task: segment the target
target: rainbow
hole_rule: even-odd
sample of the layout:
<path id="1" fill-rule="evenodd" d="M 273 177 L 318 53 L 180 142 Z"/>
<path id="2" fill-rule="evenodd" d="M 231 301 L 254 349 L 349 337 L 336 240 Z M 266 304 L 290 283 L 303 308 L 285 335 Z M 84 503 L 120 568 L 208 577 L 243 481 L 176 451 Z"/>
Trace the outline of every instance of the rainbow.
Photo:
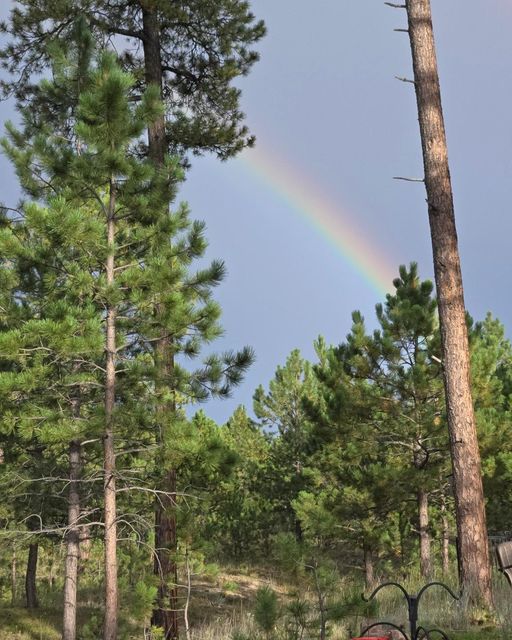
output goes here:
<path id="1" fill-rule="evenodd" d="M 329 242 L 351 267 L 382 297 L 392 289 L 392 281 L 397 275 L 397 269 L 391 265 L 389 259 L 377 248 L 357 225 L 352 214 L 330 201 L 327 196 L 306 177 L 290 167 L 289 163 L 278 158 L 273 150 L 269 151 L 258 142 L 257 147 L 245 151 L 240 157 L 243 165 L 276 193 L 291 209 L 297 213 L 320 235 Z"/>

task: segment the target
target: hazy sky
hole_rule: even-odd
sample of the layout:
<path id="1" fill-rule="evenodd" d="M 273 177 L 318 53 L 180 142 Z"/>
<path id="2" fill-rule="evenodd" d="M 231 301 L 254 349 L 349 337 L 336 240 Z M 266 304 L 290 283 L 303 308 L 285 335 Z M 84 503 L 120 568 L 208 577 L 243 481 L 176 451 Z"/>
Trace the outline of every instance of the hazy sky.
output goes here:
<path id="1" fill-rule="evenodd" d="M 259 45 L 261 59 L 241 85 L 247 120 L 258 141 L 256 151 L 247 151 L 242 158 L 223 163 L 213 159 L 193 159 L 193 168 L 180 197 L 189 201 L 193 216 L 206 221 L 210 243 L 208 256 L 225 259 L 229 275 L 216 293 L 224 311 L 225 337 L 215 345 L 219 350 L 251 344 L 258 360 L 232 400 L 208 403 L 203 407 L 214 419 L 225 420 L 239 403 L 251 404 L 252 393 L 259 383 L 266 385 L 292 348 L 300 348 L 306 357 L 313 357 L 312 341 L 321 333 L 332 344 L 343 340 L 350 327 L 352 310 L 361 309 L 370 327 L 374 326 L 374 304 L 384 299 L 381 281 L 389 280 L 400 264 L 418 261 L 422 277 L 433 277 L 424 185 L 393 181 L 392 176 L 422 176 L 421 153 L 413 87 L 393 78 L 412 75 L 408 36 L 392 29 L 405 26 L 405 11 L 388 8 L 379 0 L 252 0 L 253 12 L 267 23 L 268 35 Z M 477 320 L 490 310 L 512 331 L 511 269 L 512 135 L 512 0 L 432 0 L 467 306 Z M 16 189 L 3 160 L 0 165 L 4 179 L 2 200 L 16 199 Z M 8 105 L 0 105 L 0 118 L 9 117 Z"/>

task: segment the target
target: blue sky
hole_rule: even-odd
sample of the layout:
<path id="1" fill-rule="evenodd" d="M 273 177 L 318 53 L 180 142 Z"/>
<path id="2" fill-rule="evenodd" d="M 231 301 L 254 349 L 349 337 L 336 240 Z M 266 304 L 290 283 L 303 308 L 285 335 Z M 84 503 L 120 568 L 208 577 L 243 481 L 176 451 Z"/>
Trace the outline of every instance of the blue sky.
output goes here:
<path id="1" fill-rule="evenodd" d="M 421 154 L 413 86 L 396 81 L 394 76 L 411 76 L 410 48 L 406 34 L 392 31 L 405 25 L 405 13 L 373 0 L 315 0 L 256 0 L 251 4 L 256 15 L 266 20 L 269 33 L 260 46 L 261 60 L 242 85 L 244 109 L 251 127 L 265 151 L 273 150 L 299 173 L 305 174 L 343 212 L 346 208 L 369 244 L 385 254 L 391 266 L 418 261 L 422 277 L 432 277 L 431 249 L 423 185 L 392 181 L 392 175 L 422 176 Z M 258 383 L 266 385 L 292 348 L 299 347 L 307 357 L 313 357 L 312 341 L 322 333 L 331 344 L 341 342 L 350 328 L 351 310 L 361 309 L 371 327 L 374 321 L 374 304 L 383 298 L 348 261 L 296 213 L 281 196 L 249 171 L 239 159 L 222 164 L 209 159 L 196 160 L 184 191 L 195 215 L 207 221 L 211 255 L 225 258 L 229 274 L 217 295 L 224 308 L 225 345 L 253 344 L 258 360 L 232 401 L 207 405 L 206 411 L 218 419 L 225 419 L 240 401 L 250 405 L 252 392 Z M 512 325 L 511 283 L 512 114 L 512 8 L 506 0 L 432 0 L 464 279 L 468 311 L 479 320 L 490 309 L 509 329 Z"/>
<path id="2" fill-rule="evenodd" d="M 347 210 L 369 249 L 375 246 L 391 267 L 417 260 L 422 277 L 432 277 L 430 242 L 423 185 L 393 181 L 393 175 L 422 176 L 422 165 L 413 86 L 396 81 L 393 76 L 411 76 L 410 50 L 406 34 L 393 32 L 394 27 L 405 27 L 405 12 L 386 7 L 380 0 L 252 0 L 253 12 L 267 23 L 268 35 L 259 45 L 261 60 L 241 83 L 246 120 L 263 148 L 310 182 L 346 216 Z M 258 360 L 231 400 L 206 403 L 205 412 L 222 422 L 240 402 L 249 405 L 256 385 L 267 385 L 275 369 L 296 346 L 308 357 L 313 357 L 313 341 L 320 333 L 331 343 L 341 342 L 350 328 L 351 310 L 359 308 L 373 326 L 375 304 L 383 297 L 354 266 L 290 205 L 279 190 L 268 186 L 239 159 L 221 163 L 211 158 L 196 159 L 181 196 L 190 203 L 193 216 L 206 221 L 210 243 L 208 257 L 225 259 L 229 275 L 216 293 L 224 311 L 225 336 L 214 349 L 229 349 L 251 344 Z M 467 306 L 477 320 L 490 310 L 504 322 L 510 335 L 512 324 L 511 280 L 512 126 L 512 6 L 508 0 L 432 0 Z M 4 178 L 2 200 L 7 204 L 17 197 L 15 185 L 3 159 L 0 164 Z M 9 105 L 0 105 L 0 119 L 10 118 Z"/>

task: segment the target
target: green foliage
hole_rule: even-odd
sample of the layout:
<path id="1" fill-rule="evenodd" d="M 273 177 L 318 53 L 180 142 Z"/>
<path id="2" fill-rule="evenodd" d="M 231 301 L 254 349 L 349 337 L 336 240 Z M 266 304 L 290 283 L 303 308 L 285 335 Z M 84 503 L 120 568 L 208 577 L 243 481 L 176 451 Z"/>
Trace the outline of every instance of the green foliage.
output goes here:
<path id="1" fill-rule="evenodd" d="M 127 609 L 138 619 L 149 619 L 157 594 L 157 587 L 153 585 L 148 585 L 141 581 L 138 581 L 135 586 L 129 603 Z"/>
<path id="2" fill-rule="evenodd" d="M 294 510 L 293 504 L 300 492 L 305 490 L 311 485 L 311 477 L 306 462 L 313 452 L 315 444 L 312 434 L 312 423 L 308 419 L 305 406 L 317 397 L 317 382 L 310 364 L 304 360 L 298 350 L 294 350 L 289 356 L 284 366 L 277 369 L 266 393 L 261 385 L 254 394 L 254 411 L 263 429 L 268 430 L 270 438 L 270 453 L 266 475 L 268 482 L 266 488 L 269 502 L 272 506 L 274 523 L 280 521 L 280 527 L 294 532 L 299 540 L 302 535 L 302 524 Z"/>
<path id="3" fill-rule="evenodd" d="M 311 609 L 310 603 L 306 600 L 297 597 L 285 606 L 286 636 L 288 640 L 302 640 L 305 632 L 308 626 Z"/>
<path id="4" fill-rule="evenodd" d="M 225 445 L 215 424 L 200 415 L 189 421 L 183 411 L 184 404 L 214 396 L 227 396 L 242 377 L 253 358 L 251 349 L 208 356 L 194 372 L 178 364 L 162 378 L 153 344 L 163 333 L 171 336 L 175 356 L 196 357 L 204 344 L 221 334 L 219 306 L 212 300 L 211 289 L 222 280 L 224 269 L 219 261 L 193 272 L 192 261 L 203 256 L 206 246 L 203 224 L 190 222 L 186 205 L 168 210 L 183 174 L 176 158 L 169 158 L 160 170 L 139 155 L 140 138 L 146 127 L 163 112 L 159 94 L 153 85 L 140 95 L 136 105 L 129 96 L 137 80 L 121 69 L 115 56 L 107 51 L 93 57 L 85 32 L 80 32 L 80 41 L 55 51 L 56 81 L 44 80 L 37 95 L 51 103 L 69 82 L 74 88 L 66 98 L 69 109 L 51 119 L 53 128 L 42 118 L 34 120 L 31 107 L 24 110 L 21 131 L 10 126 L 3 147 L 13 162 L 25 193 L 38 201 L 22 203 L 17 221 L 1 228 L 2 261 L 0 267 L 6 301 L 4 323 L 0 336 L 0 397 L 7 416 L 0 428 L 0 447 L 10 453 L 1 471 L 15 491 L 23 483 L 44 476 L 42 490 L 28 492 L 33 500 L 11 498 L 16 508 L 12 517 L 23 520 L 29 530 L 50 527 L 64 532 L 66 518 L 60 493 L 67 490 L 67 449 L 70 441 L 90 443 L 83 455 L 85 491 L 82 497 L 83 525 L 100 510 L 98 452 L 104 423 L 105 353 L 105 309 L 116 309 L 116 399 L 114 415 L 117 453 L 121 537 L 129 554 L 119 553 L 120 567 L 127 570 L 119 582 L 125 594 L 132 585 L 138 605 L 130 608 L 138 615 L 148 615 L 156 592 L 154 586 L 131 582 L 136 564 L 150 561 L 146 539 L 152 524 L 152 491 L 169 465 L 197 471 L 183 474 L 183 482 L 206 487 L 233 466 L 234 453 Z M 114 282 L 107 281 L 106 264 L 114 252 Z M 177 411 L 162 415 L 158 408 L 172 400 Z M 115 239 L 107 234 L 107 224 L 115 217 Z M 41 516 L 25 519 L 29 512 Z M 97 633 L 91 621 L 90 635 Z"/>
<path id="5" fill-rule="evenodd" d="M 101 635 L 101 630 L 102 626 L 100 617 L 96 615 L 91 615 L 88 620 L 81 628 L 79 634 L 79 640 L 97 640 Z"/>
<path id="6" fill-rule="evenodd" d="M 289 532 L 281 532 L 274 536 L 272 540 L 272 545 L 273 556 L 280 567 L 288 574 L 298 576 L 303 574 L 304 570 L 304 549 L 302 544 L 298 542 L 295 535 Z"/>
<path id="7" fill-rule="evenodd" d="M 116 3 L 99 0 L 85 0 L 77 4 L 74 0 L 40 0 L 25 2 L 13 11 L 3 30 L 7 37 L 1 56 L 12 76 L 12 81 L 3 82 L 4 93 L 14 93 L 21 104 L 29 103 L 51 121 L 56 109 L 53 96 L 44 96 L 30 84 L 34 76 L 53 65 L 59 69 L 65 67 L 55 53 L 66 49 L 67 43 L 75 39 L 78 26 L 85 22 L 90 26 L 94 40 L 106 47 L 116 33 L 116 47 L 122 45 L 127 35 L 130 41 L 119 52 L 123 65 L 138 80 L 133 93 L 140 94 L 145 75 L 145 61 L 151 69 L 151 62 L 139 54 L 143 41 L 151 36 L 151 23 L 154 16 L 163 71 L 163 93 L 166 105 L 167 132 L 171 150 L 180 155 L 191 149 L 195 154 L 210 150 L 225 159 L 254 142 L 245 125 L 239 103 L 240 91 L 234 84 L 238 78 L 247 74 L 258 57 L 252 46 L 266 33 L 263 23 L 255 20 L 247 3 L 239 0 L 223 0 L 213 3 L 206 0 L 181 0 L 177 3 L 158 0 L 145 10 L 138 0 Z"/>
<path id="8" fill-rule="evenodd" d="M 269 638 L 277 622 L 279 614 L 279 609 L 277 595 L 274 590 L 267 586 L 258 589 L 255 600 L 254 613 L 254 618 L 257 625 Z"/>

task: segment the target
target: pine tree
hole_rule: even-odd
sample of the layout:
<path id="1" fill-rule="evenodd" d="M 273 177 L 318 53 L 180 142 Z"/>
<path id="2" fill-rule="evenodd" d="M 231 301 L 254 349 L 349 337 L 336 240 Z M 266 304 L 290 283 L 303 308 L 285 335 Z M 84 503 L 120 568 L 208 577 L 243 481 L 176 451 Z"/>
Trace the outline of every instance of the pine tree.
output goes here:
<path id="1" fill-rule="evenodd" d="M 368 378 L 375 369 L 379 354 L 372 337 L 367 334 L 362 316 L 354 312 L 354 323 L 346 341 L 337 347 L 327 347 L 321 338 L 316 345 L 319 362 L 314 368 L 319 390 L 316 398 L 306 404 L 309 420 L 313 427 L 312 436 L 316 444 L 314 453 L 307 464 L 312 486 L 309 490 L 301 492 L 293 504 L 303 524 L 306 540 L 315 540 L 319 548 L 335 548 L 347 564 L 359 563 L 364 573 L 366 586 L 371 589 L 374 581 L 374 566 L 383 550 L 391 519 L 403 499 L 404 492 L 399 468 L 390 460 L 390 449 L 376 428 L 382 414 L 382 391 Z"/>
<path id="2" fill-rule="evenodd" d="M 115 454 L 114 443 L 115 427 L 116 381 L 120 353 L 127 348 L 116 336 L 117 316 L 121 309 L 126 312 L 134 306 L 124 292 L 130 290 L 126 278 L 134 258 L 144 244 L 144 221 L 141 213 L 144 206 L 151 206 L 154 193 L 161 195 L 161 190 L 148 190 L 152 171 L 144 167 L 130 151 L 157 107 L 158 97 L 149 92 L 136 110 L 130 106 L 128 92 L 133 80 L 118 69 L 113 56 L 105 54 L 98 63 L 98 69 L 91 74 L 89 91 L 80 95 L 74 142 L 61 142 L 60 136 L 50 137 L 46 143 L 42 142 L 41 133 L 36 137 L 33 149 L 26 151 L 7 146 L 28 189 L 35 192 L 49 181 L 41 174 L 29 175 L 28 158 L 36 156 L 56 191 L 61 194 L 60 200 L 52 203 L 54 208 L 64 210 L 71 205 L 80 208 L 73 211 L 78 228 L 88 225 L 86 234 L 64 259 L 75 261 L 74 275 L 81 276 L 87 302 L 81 301 L 81 307 L 94 305 L 97 325 L 104 325 L 105 335 L 104 343 L 105 363 L 99 370 L 106 372 L 101 382 L 104 389 L 104 463 L 106 606 L 104 637 L 112 640 L 117 634 L 117 595 Z M 56 287 L 72 287 L 81 281 L 72 277 L 61 281 L 53 275 Z M 64 234 L 65 223 L 73 223 L 68 213 L 65 221 L 60 221 L 54 231 L 56 236 Z M 83 265 L 84 256 L 94 256 L 86 265 L 87 273 L 77 274 L 77 268 Z M 22 146 L 22 138 L 11 127 L 11 137 L 14 145 Z M 84 245 L 93 242 L 95 249 L 89 253 L 82 253 Z M 76 397 L 69 402 L 74 411 L 78 401 Z M 98 322 L 98 314 L 103 314 L 103 320 Z M 57 250 L 53 243 L 48 251 Z M 128 249 L 117 251 L 119 245 Z"/>
<path id="3" fill-rule="evenodd" d="M 471 326 L 470 332 L 472 387 L 482 461 L 483 477 L 486 500 L 486 510 L 490 528 L 494 531 L 503 531 L 508 529 L 509 523 L 508 518 L 512 495 L 510 488 L 510 473 L 512 457 L 511 445 L 509 436 L 512 416 L 511 412 L 512 370 L 512 348 L 510 342 L 505 336 L 505 329 L 500 321 L 488 314 L 484 320 Z"/>
<path id="4" fill-rule="evenodd" d="M 373 583 L 373 563 L 387 535 L 389 545 L 393 545 L 390 532 L 395 528 L 403 539 L 404 521 L 410 519 L 411 488 L 416 495 L 417 507 L 415 520 L 420 544 L 420 569 L 425 578 L 431 573 L 429 518 L 429 493 L 437 489 L 438 468 L 447 448 L 443 426 L 444 407 L 438 354 L 439 348 L 435 301 L 432 297 L 432 283 L 419 281 L 416 264 L 400 268 L 400 277 L 394 281 L 395 293 L 387 295 L 385 304 L 375 306 L 380 328 L 371 335 L 366 330 L 364 319 L 359 312 L 354 312 L 352 329 L 345 342 L 335 349 L 318 344 L 320 363 L 315 366 L 322 402 L 306 403 L 319 450 L 310 462 L 322 499 L 319 505 L 313 495 L 301 494 L 296 505 L 306 517 L 309 528 L 320 532 L 324 525 L 327 536 L 339 517 L 349 520 L 361 546 L 367 586 Z M 375 529 L 374 508 L 388 525 L 378 536 Z M 326 483 L 325 476 L 332 477 L 331 483 Z M 402 543 L 399 552 L 404 556 Z"/>
<path id="5" fill-rule="evenodd" d="M 132 397 L 147 396 L 148 388 L 143 379 L 150 379 L 156 394 L 147 399 L 148 410 L 154 402 L 162 406 L 161 388 L 158 384 L 159 368 L 152 365 L 152 345 L 164 331 L 171 336 L 175 353 L 195 357 L 202 342 L 210 341 L 220 334 L 219 307 L 211 299 L 211 288 L 222 280 L 224 266 L 219 261 L 195 273 L 189 273 L 190 262 L 203 254 L 206 246 L 202 224 L 189 222 L 187 208 L 183 206 L 170 215 L 166 204 L 172 200 L 181 174 L 177 162 L 171 159 L 158 172 L 151 163 L 138 160 L 136 147 L 144 126 L 159 113 L 158 91 L 151 89 L 136 108 L 128 97 L 133 78 L 117 69 L 113 56 L 105 54 L 101 59 L 98 70 L 84 76 L 78 102 L 61 119 L 56 134 L 40 120 L 34 119 L 32 109 L 24 110 L 24 132 L 10 128 L 10 142 L 4 145 L 15 164 L 24 188 L 32 197 L 46 198 L 57 211 L 70 211 L 76 219 L 53 220 L 53 235 L 48 237 L 48 252 L 52 259 L 60 249 L 59 258 L 73 261 L 74 268 L 67 264 L 58 286 L 71 285 L 66 279 L 68 272 L 83 267 L 78 279 L 82 288 L 78 306 L 83 308 L 85 299 L 107 325 L 109 342 L 105 364 L 95 363 L 96 371 L 109 371 L 102 383 L 108 391 L 105 395 L 105 490 L 110 501 L 110 512 L 105 513 L 112 532 L 115 528 L 115 470 L 112 465 L 114 450 L 112 445 L 114 418 L 126 428 L 141 418 L 140 410 L 134 409 Z M 239 380 L 252 358 L 251 350 L 246 349 L 241 352 L 208 357 L 203 367 L 191 373 L 180 367 L 173 367 L 173 378 L 165 381 L 179 400 L 202 400 L 212 394 L 226 396 Z M 111 552 L 111 575 L 107 583 L 114 586 L 104 633 L 115 634 L 115 561 Z M 66 91 L 66 72 L 57 75 L 54 83 L 44 83 L 38 93 Z M 161 447 L 160 461 L 166 459 L 166 447 L 174 435 L 160 423 Z M 80 229 L 92 246 L 70 234 L 73 244 L 62 241 L 61 235 L 74 225 L 73 230 Z M 53 243 L 53 236 L 61 241 L 56 247 Z M 115 546 L 113 534 L 109 551 Z M 122 320 L 115 322 L 120 311 Z M 65 59 L 59 71 L 66 68 Z"/>
<path id="6" fill-rule="evenodd" d="M 239 104 L 240 92 L 233 82 L 238 78 L 246 75 L 259 57 L 252 47 L 264 36 L 265 28 L 261 21 L 256 21 L 246 0 L 223 0 L 213 3 L 208 0 L 182 0 L 170 3 L 165 0 L 113 0 L 25 0 L 12 10 L 8 21 L 2 26 L 8 40 L 2 51 L 4 65 L 12 76 L 12 81 L 3 82 L 4 93 L 15 95 L 22 105 L 37 98 L 37 91 L 32 79 L 52 65 L 51 47 L 60 42 L 72 41 L 76 20 L 85 18 L 92 30 L 94 40 L 105 46 L 117 35 L 116 48 L 123 42 L 127 44 L 121 52 L 124 67 L 139 80 L 133 91 L 141 96 L 141 86 L 153 84 L 161 89 L 166 106 L 166 117 L 157 119 L 151 124 L 149 154 L 159 163 L 169 148 L 180 155 L 190 150 L 199 153 L 209 150 L 226 159 L 254 141 L 243 122 L 244 117 Z"/>
<path id="7" fill-rule="evenodd" d="M 308 484 L 307 475 L 305 471 L 306 462 L 311 453 L 311 428 L 304 405 L 306 400 L 313 401 L 316 391 L 316 381 L 310 364 L 304 360 L 298 350 L 294 350 L 288 357 L 284 366 L 279 365 L 266 393 L 262 385 L 255 391 L 253 399 L 255 416 L 260 420 L 261 426 L 272 434 L 271 445 L 271 457 L 273 486 L 272 491 L 275 496 L 275 505 L 276 519 L 285 515 L 289 525 L 299 541 L 302 537 L 301 524 L 294 513 L 292 506 L 300 491 L 305 490 Z"/>
<path id="8" fill-rule="evenodd" d="M 392 399 L 388 406 L 391 423 L 388 444 L 398 450 L 397 455 L 410 457 L 415 474 L 411 478 L 411 484 L 416 487 L 417 495 L 418 531 L 420 551 L 420 573 L 426 579 L 432 573 L 431 547 L 429 527 L 429 494 L 435 487 L 434 482 L 438 475 L 435 469 L 444 458 L 447 446 L 444 430 L 444 401 L 439 360 L 440 348 L 436 312 L 436 303 L 432 296 L 433 287 L 430 281 L 420 282 L 417 272 L 417 265 L 413 262 L 408 270 L 400 266 L 400 277 L 393 282 L 397 293 L 387 295 L 385 306 L 377 305 L 377 316 L 381 329 L 374 335 L 382 356 L 380 367 L 383 375 L 378 375 L 375 381 L 382 389 L 385 396 Z"/>
<path id="9" fill-rule="evenodd" d="M 213 151 L 221 158 L 227 158 L 254 141 L 242 123 L 243 116 L 239 108 L 239 90 L 231 85 L 237 76 L 246 74 L 258 57 L 249 47 L 264 35 L 263 23 L 255 22 L 247 3 L 239 0 L 225 0 L 213 4 L 204 0 L 189 0 L 171 5 L 163 0 L 149 3 L 138 1 L 106 3 L 102 0 L 87 0 L 79 5 L 69 0 L 60 2 L 30 3 L 12 12 L 10 24 L 3 26 L 12 38 L 3 51 L 4 62 L 11 73 L 18 74 L 18 82 L 4 85 L 4 91 L 14 90 L 19 102 L 38 104 L 37 96 L 30 86 L 30 76 L 45 67 L 50 43 L 68 38 L 73 28 L 73 18 L 86 16 L 97 36 L 105 42 L 114 34 L 125 36 L 135 45 L 142 45 L 142 58 L 135 55 L 129 46 L 125 52 L 124 61 L 140 80 L 140 84 L 157 88 L 167 107 L 167 115 L 162 114 L 148 125 L 148 156 L 156 168 L 162 169 L 169 147 L 181 155 L 191 148 L 194 152 Z M 155 573 L 162 576 L 158 607 L 155 611 L 154 623 L 166 628 L 166 637 L 177 636 L 177 618 L 165 614 L 166 584 L 172 575 L 176 583 L 176 568 L 170 557 L 177 541 L 172 505 L 156 503 L 156 546 Z M 166 387 L 174 377 L 175 349 L 169 336 L 164 330 L 155 344 L 155 356 L 159 369 L 158 384 L 164 396 Z M 162 488 L 168 493 L 175 494 L 176 472 L 170 468 Z M 175 409 L 172 400 L 162 404 L 159 413 L 161 417 Z M 174 596 L 169 608 L 176 611 L 177 607 Z"/>
<path id="10" fill-rule="evenodd" d="M 445 130 L 431 13 L 430 0 L 407 0 L 405 5 L 413 61 L 414 79 L 424 163 L 429 218 L 440 323 L 445 390 L 453 472 L 462 586 L 471 602 L 482 602 L 488 608 L 492 607 L 491 579 L 485 508 L 481 469 L 481 462 L 470 386 L 470 361 L 461 271 Z"/>
<path id="11" fill-rule="evenodd" d="M 268 487 L 269 474 L 272 469 L 269 438 L 262 433 L 257 423 L 249 417 L 245 407 L 239 406 L 220 431 L 224 444 L 236 457 L 236 462 L 211 490 L 209 497 L 209 511 L 204 523 L 203 539 L 213 541 L 219 557 L 239 562 L 245 559 L 253 559 L 269 551 L 270 537 L 275 531 L 275 504 Z"/>

